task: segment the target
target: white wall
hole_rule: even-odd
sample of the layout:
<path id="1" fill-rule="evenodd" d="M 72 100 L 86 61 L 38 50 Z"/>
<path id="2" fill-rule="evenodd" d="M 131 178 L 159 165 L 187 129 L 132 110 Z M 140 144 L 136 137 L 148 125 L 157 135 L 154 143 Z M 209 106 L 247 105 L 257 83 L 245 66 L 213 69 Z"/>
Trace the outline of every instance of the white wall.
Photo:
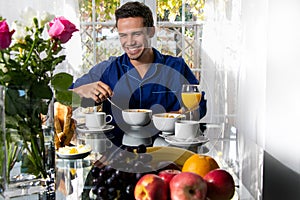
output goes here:
<path id="1" fill-rule="evenodd" d="M 225 120 L 232 116 L 228 122 L 237 127 L 239 147 L 239 153 L 240 177 L 242 182 L 252 194 L 254 199 L 262 199 L 264 195 L 264 187 L 270 189 L 279 173 L 266 172 L 265 164 L 269 165 L 269 160 L 264 160 L 267 154 L 291 172 L 299 175 L 300 171 L 300 133 L 299 129 L 300 111 L 299 99 L 300 95 L 300 21 L 300 2 L 296 0 L 281 1 L 277 0 L 237 0 L 223 1 L 207 0 L 206 5 L 206 12 L 207 20 L 204 26 L 203 37 L 203 77 L 207 84 L 207 89 L 211 95 L 209 102 L 209 112 L 206 120 L 211 121 L 222 120 L 222 114 Z M 288 185 L 292 178 L 283 181 L 289 187 L 297 187 L 297 185 Z M 230 84 L 236 83 L 236 87 L 230 88 Z M 264 177 L 264 173 L 271 177 Z M 273 192 L 277 189 L 273 188 Z"/>
<path id="2" fill-rule="evenodd" d="M 300 139 L 299 123 L 300 117 L 300 105 L 299 101 L 300 95 L 300 36 L 300 25 L 299 21 L 300 17 L 300 2 L 296 0 L 288 0 L 283 2 L 278 0 L 269 1 L 268 45 L 267 64 L 266 89 L 266 132 L 265 136 L 266 140 L 265 146 L 265 150 L 293 170 L 300 173 L 300 147 L 299 143 Z"/>

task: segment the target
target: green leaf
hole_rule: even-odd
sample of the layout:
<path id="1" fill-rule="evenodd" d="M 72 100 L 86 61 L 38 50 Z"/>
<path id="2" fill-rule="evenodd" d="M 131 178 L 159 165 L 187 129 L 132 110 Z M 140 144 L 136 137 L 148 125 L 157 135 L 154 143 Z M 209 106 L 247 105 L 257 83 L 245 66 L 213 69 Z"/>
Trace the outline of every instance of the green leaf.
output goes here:
<path id="1" fill-rule="evenodd" d="M 68 89 L 71 85 L 73 81 L 73 76 L 67 73 L 62 72 L 62 73 L 55 74 L 52 79 L 51 82 L 51 84 L 54 89 L 54 90 L 59 91 L 63 91 L 68 90 Z"/>
<path id="2" fill-rule="evenodd" d="M 51 84 L 55 92 L 55 97 L 57 101 L 65 105 L 70 106 L 79 106 L 80 104 L 81 98 L 76 94 L 71 91 L 69 91 L 69 87 L 70 87 L 73 81 L 73 76 L 67 73 L 64 72 L 54 75 L 51 81 Z"/>

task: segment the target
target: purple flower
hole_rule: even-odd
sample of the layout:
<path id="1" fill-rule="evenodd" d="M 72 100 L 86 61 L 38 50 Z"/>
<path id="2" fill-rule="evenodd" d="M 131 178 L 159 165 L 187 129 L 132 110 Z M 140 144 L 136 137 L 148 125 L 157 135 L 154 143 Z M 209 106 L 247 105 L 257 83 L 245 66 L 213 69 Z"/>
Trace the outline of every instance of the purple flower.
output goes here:
<path id="1" fill-rule="evenodd" d="M 63 17 L 57 17 L 59 18 L 54 18 L 54 20 L 53 21 L 49 23 L 50 28 L 48 31 L 49 36 L 54 39 L 57 39 L 61 41 L 61 43 L 66 43 L 72 36 L 73 32 L 78 31 L 78 30 L 75 25 L 65 18 Z"/>
<path id="2" fill-rule="evenodd" d="M 5 20 L 0 22 L 0 50 L 5 49 L 9 47 L 11 43 L 13 33 L 15 32 L 14 30 L 10 31 L 9 30 L 8 24 L 7 24 Z"/>

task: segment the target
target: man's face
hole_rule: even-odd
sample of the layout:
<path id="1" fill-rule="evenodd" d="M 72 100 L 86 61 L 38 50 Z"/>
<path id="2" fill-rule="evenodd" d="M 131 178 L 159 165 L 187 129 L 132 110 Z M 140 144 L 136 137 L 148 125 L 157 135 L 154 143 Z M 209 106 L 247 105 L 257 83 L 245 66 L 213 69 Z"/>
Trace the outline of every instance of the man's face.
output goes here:
<path id="1" fill-rule="evenodd" d="M 143 26 L 143 18 L 139 17 L 136 17 L 132 18 L 127 18 L 119 19 L 117 25 L 121 44 L 123 49 L 131 60 L 137 60 L 142 59 L 142 56 L 146 55 L 149 50 L 151 46 L 150 38 L 146 27 Z"/>

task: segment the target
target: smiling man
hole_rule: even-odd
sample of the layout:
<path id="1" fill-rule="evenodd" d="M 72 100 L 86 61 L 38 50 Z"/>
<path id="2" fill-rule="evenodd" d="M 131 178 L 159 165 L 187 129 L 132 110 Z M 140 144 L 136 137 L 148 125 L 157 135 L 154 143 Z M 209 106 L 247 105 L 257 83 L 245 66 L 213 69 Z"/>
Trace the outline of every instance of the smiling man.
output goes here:
<path id="1" fill-rule="evenodd" d="M 106 99 L 109 98 L 123 109 L 130 108 L 152 109 L 153 113 L 179 111 L 182 107 L 181 98 L 181 86 L 186 83 L 195 84 L 200 84 L 188 66 L 182 58 L 162 54 L 157 50 L 151 46 L 151 39 L 155 33 L 155 29 L 151 9 L 142 3 L 136 2 L 128 2 L 115 11 L 116 22 L 116 26 L 118 30 L 120 42 L 125 53 L 118 57 L 111 57 L 107 60 L 96 65 L 86 74 L 76 80 L 73 86 L 73 91 L 82 97 L 87 99 L 91 99 L 94 103 L 98 104 L 102 103 L 103 111 L 113 115 L 114 119 L 113 123 L 117 128 L 113 130 L 114 138 L 113 142 L 117 145 L 120 145 L 122 141 L 123 122 L 120 110 L 115 109 Z M 199 112 L 199 118 L 202 118 L 206 113 L 206 101 L 202 95 Z M 158 135 L 156 130 L 152 135 Z"/>

